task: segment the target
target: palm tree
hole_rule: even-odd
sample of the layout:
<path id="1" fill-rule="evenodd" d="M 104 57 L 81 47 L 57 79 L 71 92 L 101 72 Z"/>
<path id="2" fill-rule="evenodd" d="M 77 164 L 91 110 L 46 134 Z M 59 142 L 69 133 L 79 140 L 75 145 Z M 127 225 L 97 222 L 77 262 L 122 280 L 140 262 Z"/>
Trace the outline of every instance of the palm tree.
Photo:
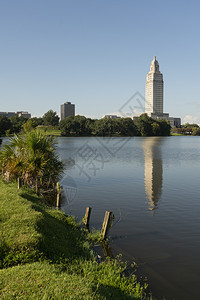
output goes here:
<path id="1" fill-rule="evenodd" d="M 10 138 L 10 143 L 3 146 L 1 151 L 0 152 L 0 163 L 2 170 L 2 174 L 6 176 L 3 176 L 8 180 L 13 177 L 17 177 L 22 176 L 22 172 L 24 167 L 24 158 L 23 143 L 23 139 L 19 136 L 14 136 L 14 138 Z"/>
<path id="2" fill-rule="evenodd" d="M 10 139 L 10 143 L 2 147 L 2 150 L 0 150 L 0 164 L 2 168 L 2 176 L 9 178 L 16 178 L 20 176 L 26 184 L 34 186 L 37 193 L 39 185 L 43 189 L 51 187 L 54 188 L 58 179 L 61 174 L 63 170 L 63 163 L 59 160 L 58 156 L 55 151 L 56 146 L 55 141 L 52 137 L 47 136 L 46 134 L 42 132 L 37 130 L 32 131 L 27 133 L 23 136 L 19 136 L 15 135 L 14 137 Z"/>

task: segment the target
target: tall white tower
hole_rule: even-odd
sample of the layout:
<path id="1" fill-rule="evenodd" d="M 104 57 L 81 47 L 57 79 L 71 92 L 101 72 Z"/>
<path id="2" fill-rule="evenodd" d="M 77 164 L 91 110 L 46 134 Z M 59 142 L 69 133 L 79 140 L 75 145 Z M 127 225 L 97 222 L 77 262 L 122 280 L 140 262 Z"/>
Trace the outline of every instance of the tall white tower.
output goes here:
<path id="1" fill-rule="evenodd" d="M 164 88 L 163 76 L 161 72 L 159 70 L 159 64 L 157 60 L 155 55 L 154 58 L 150 65 L 150 71 L 147 75 L 146 80 L 145 101 L 145 111 L 151 118 L 151 114 L 160 115 L 164 114 L 163 113 L 163 86 Z"/>

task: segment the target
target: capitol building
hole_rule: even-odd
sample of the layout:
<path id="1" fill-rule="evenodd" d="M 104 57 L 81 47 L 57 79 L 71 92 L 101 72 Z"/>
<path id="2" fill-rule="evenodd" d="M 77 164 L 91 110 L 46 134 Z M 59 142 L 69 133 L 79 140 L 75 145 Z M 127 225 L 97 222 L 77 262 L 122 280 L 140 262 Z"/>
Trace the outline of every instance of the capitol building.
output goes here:
<path id="1" fill-rule="evenodd" d="M 159 68 L 159 64 L 157 60 L 155 55 L 154 58 L 150 65 L 150 72 L 147 74 L 146 79 L 145 100 L 145 113 L 149 116 L 154 119 L 164 119 L 169 121 L 171 126 L 174 127 L 180 127 L 181 123 L 181 119 L 179 118 L 169 117 L 169 114 L 163 112 L 163 92 L 164 86 L 163 75 L 160 71 Z"/>

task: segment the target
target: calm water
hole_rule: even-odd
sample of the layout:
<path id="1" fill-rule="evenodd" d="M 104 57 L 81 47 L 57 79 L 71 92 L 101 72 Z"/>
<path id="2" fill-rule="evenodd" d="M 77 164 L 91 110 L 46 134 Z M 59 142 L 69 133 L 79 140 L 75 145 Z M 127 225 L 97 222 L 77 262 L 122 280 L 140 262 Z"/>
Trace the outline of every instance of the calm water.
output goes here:
<path id="1" fill-rule="evenodd" d="M 67 168 L 62 183 L 67 199 L 63 205 L 63 209 L 68 213 L 74 214 L 79 220 L 84 216 L 86 207 L 91 205 L 92 209 L 90 226 L 100 229 L 106 209 L 112 211 L 115 216 L 114 225 L 110 232 L 111 240 L 110 244 L 114 254 L 122 253 L 125 260 L 130 261 L 134 258 L 137 262 L 141 273 L 148 278 L 152 292 L 159 300 L 164 296 L 168 299 L 194 300 L 199 299 L 200 259 L 200 175 L 200 137 L 179 137 L 121 138 L 58 138 L 58 151 Z"/>
<path id="2" fill-rule="evenodd" d="M 71 212 L 80 219 L 83 217 L 87 206 L 92 206 L 91 227 L 100 228 L 106 210 L 112 211 L 115 216 L 114 225 L 110 232 L 112 249 L 114 253 L 123 253 L 124 258 L 131 261 L 132 257 L 137 261 L 139 268 L 147 277 L 154 295 L 160 300 L 164 295 L 168 299 L 199 299 L 200 259 L 200 186 L 199 182 L 200 164 L 200 137 L 152 137 L 144 138 L 59 138 L 58 151 L 62 159 L 66 164 L 66 174 L 62 182 L 68 199 L 62 207 L 67 213 Z"/>

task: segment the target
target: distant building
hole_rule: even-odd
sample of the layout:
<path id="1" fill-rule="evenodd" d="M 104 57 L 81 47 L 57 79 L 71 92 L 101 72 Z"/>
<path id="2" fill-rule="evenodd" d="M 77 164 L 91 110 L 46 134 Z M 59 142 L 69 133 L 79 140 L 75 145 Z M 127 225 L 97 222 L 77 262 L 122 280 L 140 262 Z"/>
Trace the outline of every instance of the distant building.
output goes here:
<path id="1" fill-rule="evenodd" d="M 17 112 L 16 112 L 19 118 L 20 117 L 27 118 L 27 119 L 31 118 L 31 114 L 27 112 L 21 111 Z"/>
<path id="2" fill-rule="evenodd" d="M 65 102 L 65 103 L 61 105 L 60 110 L 61 120 L 63 120 L 67 117 L 71 116 L 75 116 L 75 104 L 71 104 L 71 102 Z"/>
<path id="3" fill-rule="evenodd" d="M 163 75 L 160 71 L 159 68 L 159 64 L 157 60 L 155 55 L 154 58 L 150 65 L 150 71 L 147 75 L 146 79 L 145 100 L 145 111 L 148 115 L 154 119 L 164 119 L 169 121 L 171 126 L 174 127 L 180 127 L 181 125 L 181 119 L 179 118 L 169 117 L 169 113 L 163 113 L 163 90 L 164 86 Z"/>
<path id="4" fill-rule="evenodd" d="M 12 116 L 17 116 L 15 112 L 0 112 L 0 116 L 7 116 L 5 117 L 10 118 Z"/>
<path id="5" fill-rule="evenodd" d="M 170 122 L 171 127 L 180 127 L 181 125 L 181 118 L 179 118 L 169 117 L 169 114 L 168 113 L 158 114 L 153 114 L 152 112 L 151 117 L 154 119 L 162 119 L 166 120 Z"/>
<path id="6" fill-rule="evenodd" d="M 120 118 L 119 116 L 115 115 L 105 115 L 101 118 L 111 119 L 115 119 Z"/>
<path id="7" fill-rule="evenodd" d="M 21 111 L 17 111 L 19 112 L 0 112 L 0 116 L 7 116 L 5 117 L 9 118 L 13 116 L 21 117 L 29 119 L 27 118 L 31 118 L 31 114 L 27 112 Z"/>

